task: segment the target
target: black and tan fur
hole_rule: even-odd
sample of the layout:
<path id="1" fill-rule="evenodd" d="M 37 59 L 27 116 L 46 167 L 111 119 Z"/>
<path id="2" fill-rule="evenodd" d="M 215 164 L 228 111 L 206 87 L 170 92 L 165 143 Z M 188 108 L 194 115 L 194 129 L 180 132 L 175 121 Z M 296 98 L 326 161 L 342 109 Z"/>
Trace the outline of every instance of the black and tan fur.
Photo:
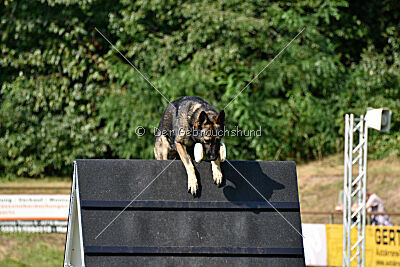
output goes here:
<path id="1" fill-rule="evenodd" d="M 196 143 L 202 144 L 206 159 L 211 160 L 213 177 L 214 182 L 219 186 L 222 181 L 222 175 L 220 167 L 219 156 L 220 143 L 224 129 L 225 121 L 225 115 L 224 111 L 218 112 L 207 102 L 199 97 L 185 96 L 175 100 L 169 104 L 164 112 L 158 127 L 155 139 L 154 153 L 157 160 L 176 159 L 180 158 L 185 166 L 188 177 L 188 191 L 195 195 L 198 189 L 198 185 L 194 167 L 192 161 L 194 159 L 193 148 Z"/>

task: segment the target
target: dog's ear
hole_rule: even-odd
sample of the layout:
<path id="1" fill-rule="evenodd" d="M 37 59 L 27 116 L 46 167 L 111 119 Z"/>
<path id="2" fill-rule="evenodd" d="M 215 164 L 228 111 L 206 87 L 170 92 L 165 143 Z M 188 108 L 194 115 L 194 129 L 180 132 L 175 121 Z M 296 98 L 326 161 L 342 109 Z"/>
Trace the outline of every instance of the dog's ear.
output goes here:
<path id="1" fill-rule="evenodd" d="M 208 117 L 208 116 L 205 111 L 201 111 L 201 112 L 198 118 L 198 125 L 200 125 L 200 126 L 207 122 L 209 120 Z"/>
<path id="2" fill-rule="evenodd" d="M 222 111 L 220 111 L 216 118 L 217 123 L 220 125 L 224 125 L 225 123 L 225 113 L 223 109 Z"/>

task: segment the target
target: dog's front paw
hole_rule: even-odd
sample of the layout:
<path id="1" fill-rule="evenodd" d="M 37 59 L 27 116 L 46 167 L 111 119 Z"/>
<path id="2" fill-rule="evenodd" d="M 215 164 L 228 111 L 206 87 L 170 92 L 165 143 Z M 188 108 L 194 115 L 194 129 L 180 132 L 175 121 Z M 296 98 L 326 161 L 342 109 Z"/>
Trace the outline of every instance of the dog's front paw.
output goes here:
<path id="1" fill-rule="evenodd" d="M 222 183 L 222 173 L 220 168 L 219 165 L 213 162 L 212 167 L 212 169 L 213 179 L 216 184 L 219 185 Z"/>
<path id="2" fill-rule="evenodd" d="M 192 194 L 194 197 L 196 194 L 198 189 L 198 185 L 197 178 L 194 176 L 193 175 L 189 175 L 188 178 L 188 192 Z"/>
<path id="3" fill-rule="evenodd" d="M 222 173 L 219 171 L 215 171 L 217 172 L 213 172 L 213 179 L 216 184 L 219 185 L 222 183 Z"/>

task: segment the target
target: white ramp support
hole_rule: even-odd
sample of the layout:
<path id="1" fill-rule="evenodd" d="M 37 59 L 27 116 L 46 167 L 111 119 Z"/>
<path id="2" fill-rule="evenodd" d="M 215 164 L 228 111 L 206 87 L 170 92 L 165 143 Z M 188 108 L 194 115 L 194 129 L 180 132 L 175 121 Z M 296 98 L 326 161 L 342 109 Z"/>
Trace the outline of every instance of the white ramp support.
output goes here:
<path id="1" fill-rule="evenodd" d="M 70 205 L 69 209 L 68 224 L 68 228 L 66 242 L 64 260 L 64 267 L 85 267 L 84 257 L 84 253 L 82 233 L 82 228 L 81 211 L 79 197 L 79 189 L 78 176 L 76 162 L 74 162 L 73 181 L 71 191 Z"/>

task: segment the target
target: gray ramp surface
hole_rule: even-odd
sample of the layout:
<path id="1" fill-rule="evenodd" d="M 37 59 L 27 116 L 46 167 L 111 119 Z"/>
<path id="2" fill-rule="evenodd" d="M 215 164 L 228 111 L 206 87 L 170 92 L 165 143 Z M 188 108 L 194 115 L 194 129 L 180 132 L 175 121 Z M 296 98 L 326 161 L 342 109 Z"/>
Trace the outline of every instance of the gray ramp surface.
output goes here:
<path id="1" fill-rule="evenodd" d="M 187 192 L 187 176 L 182 161 L 130 160 L 76 160 L 81 208 L 85 262 L 87 266 L 304 266 L 304 256 L 301 230 L 296 170 L 295 162 L 278 162 L 230 161 L 234 168 L 228 162 L 220 163 L 224 179 L 222 186 L 218 187 L 213 182 L 210 162 L 203 161 L 195 166 L 200 188 L 197 198 Z M 126 209 L 100 236 L 96 237 L 124 208 Z M 147 188 L 135 201 L 131 202 L 146 186 Z M 264 197 L 260 196 L 252 186 L 256 188 Z M 241 173 L 252 185 L 247 182 L 237 171 Z"/>

